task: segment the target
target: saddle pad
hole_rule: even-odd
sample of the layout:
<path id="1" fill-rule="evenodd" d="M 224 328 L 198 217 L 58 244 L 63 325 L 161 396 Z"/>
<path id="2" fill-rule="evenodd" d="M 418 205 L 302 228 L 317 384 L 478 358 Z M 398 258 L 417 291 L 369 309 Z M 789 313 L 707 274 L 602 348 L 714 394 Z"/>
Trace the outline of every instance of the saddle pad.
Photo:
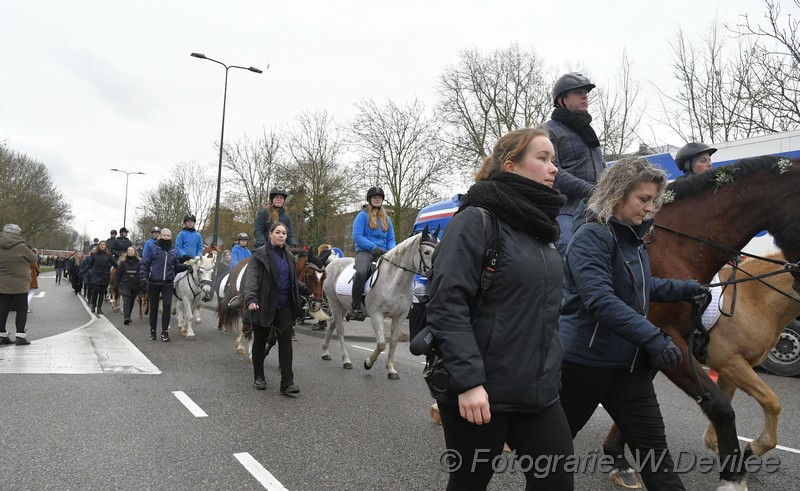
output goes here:
<path id="1" fill-rule="evenodd" d="M 721 316 L 722 292 L 722 286 L 711 287 L 711 300 L 708 306 L 704 311 L 701 317 L 703 326 L 708 330 L 710 330 Z M 717 283 L 720 281 L 718 275 L 715 275 L 711 283 Z"/>
<path id="2" fill-rule="evenodd" d="M 230 273 L 225 273 L 220 280 L 218 287 L 218 298 L 222 299 L 225 295 L 225 291 L 230 275 Z"/>
<path id="3" fill-rule="evenodd" d="M 352 294 L 352 280 L 355 273 L 355 269 L 354 265 L 350 265 L 341 272 L 336 281 L 336 293 L 340 295 L 351 296 Z M 367 280 L 364 287 L 364 296 L 368 293 L 371 287 L 373 273 Z"/>
<path id="4" fill-rule="evenodd" d="M 243 267 L 240 272 L 240 273 L 236 279 L 236 290 L 237 292 L 241 292 L 241 288 L 242 280 L 248 267 L 250 263 L 249 260 Z"/>

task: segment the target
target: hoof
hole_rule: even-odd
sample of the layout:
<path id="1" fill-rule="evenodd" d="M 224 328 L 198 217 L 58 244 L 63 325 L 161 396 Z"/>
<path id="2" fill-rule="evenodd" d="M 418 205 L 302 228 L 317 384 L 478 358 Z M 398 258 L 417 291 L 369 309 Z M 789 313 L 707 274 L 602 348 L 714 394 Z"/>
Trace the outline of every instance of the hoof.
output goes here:
<path id="1" fill-rule="evenodd" d="M 442 425 L 442 422 L 438 408 L 438 406 L 435 402 L 434 404 L 430 406 L 429 413 L 430 416 L 435 424 L 440 425 Z"/>
<path id="2" fill-rule="evenodd" d="M 505 454 L 511 453 L 512 450 L 510 448 L 507 443 L 504 443 L 503 452 Z"/>
<path id="3" fill-rule="evenodd" d="M 630 489 L 643 489 L 643 484 L 640 478 L 634 469 L 615 469 L 610 472 L 610 476 L 613 483 L 623 488 Z"/>
<path id="4" fill-rule="evenodd" d="M 237 348 L 235 351 L 236 354 L 239 355 L 244 355 L 244 349 L 240 348 Z"/>
<path id="5" fill-rule="evenodd" d="M 389 380 L 398 380 L 400 379 L 399 374 L 390 372 L 388 375 Z"/>
<path id="6" fill-rule="evenodd" d="M 353 364 L 350 362 L 345 362 L 347 363 L 343 363 L 343 368 L 346 369 L 353 369 Z"/>
<path id="7" fill-rule="evenodd" d="M 364 362 L 364 368 L 367 370 L 369 370 L 373 367 L 369 365 L 368 364 L 366 360 Z"/>
<path id="8" fill-rule="evenodd" d="M 323 354 L 322 356 L 322 360 L 324 360 L 328 361 L 332 360 L 332 358 L 330 354 Z"/>
<path id="9" fill-rule="evenodd" d="M 195 324 L 202 324 L 202 320 L 198 318 L 198 319 L 195 320 Z"/>
<path id="10" fill-rule="evenodd" d="M 747 491 L 748 489 L 746 482 L 747 481 L 743 479 L 743 480 L 739 482 L 725 481 L 726 480 L 720 481 L 719 485 L 716 489 L 716 491 Z"/>
<path id="11" fill-rule="evenodd" d="M 187 335 L 187 339 L 192 341 L 195 340 L 195 335 L 193 334 L 189 335 Z"/>

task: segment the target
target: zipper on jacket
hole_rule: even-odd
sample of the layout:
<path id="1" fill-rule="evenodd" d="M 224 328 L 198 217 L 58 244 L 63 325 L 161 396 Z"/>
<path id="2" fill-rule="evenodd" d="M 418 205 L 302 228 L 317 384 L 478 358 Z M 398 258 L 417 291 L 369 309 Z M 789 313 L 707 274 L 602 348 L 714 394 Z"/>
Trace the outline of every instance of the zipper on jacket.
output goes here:
<path id="1" fill-rule="evenodd" d="M 648 298 L 645 294 L 645 288 L 646 280 L 644 271 L 643 266 L 643 261 L 639 247 L 637 247 L 637 253 L 639 260 L 640 264 L 640 268 L 642 275 L 643 284 L 642 285 L 642 315 L 647 315 L 647 306 Z"/>
<path id="2" fill-rule="evenodd" d="M 630 368 L 630 373 L 633 373 L 636 360 L 637 356 L 638 356 L 639 348 L 637 347 L 635 351 L 634 355 Z"/>
<path id="3" fill-rule="evenodd" d="M 167 266 L 167 262 L 169 258 L 169 252 L 167 251 L 163 251 L 165 252 L 164 267 L 163 272 L 162 281 L 166 281 L 166 274 Z"/>
<path id="4" fill-rule="evenodd" d="M 549 281 L 546 257 L 542 248 L 540 246 L 539 250 L 542 260 L 544 276 L 544 285 L 541 303 L 541 318 L 542 316 L 541 327 L 540 346 L 539 353 L 540 357 L 537 372 L 534 380 L 538 381 L 541 376 L 544 366 L 547 348 L 544 343 L 546 332 L 546 327 L 544 317 L 546 315 L 547 287 Z M 539 385 L 537 382 L 535 392 L 535 398 L 538 398 L 538 393 Z"/>
<path id="5" fill-rule="evenodd" d="M 596 323 L 596 324 L 589 342 L 588 347 L 592 347 L 594 339 L 595 339 L 597 332 L 599 328 L 599 323 Z"/>

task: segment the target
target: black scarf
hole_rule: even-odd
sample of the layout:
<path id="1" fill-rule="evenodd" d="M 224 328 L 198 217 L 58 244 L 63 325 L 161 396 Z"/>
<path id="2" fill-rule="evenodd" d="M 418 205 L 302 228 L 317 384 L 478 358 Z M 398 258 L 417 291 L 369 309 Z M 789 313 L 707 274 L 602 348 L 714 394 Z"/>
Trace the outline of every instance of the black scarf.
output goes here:
<path id="1" fill-rule="evenodd" d="M 564 124 L 578 134 L 587 146 L 591 148 L 599 147 L 600 145 L 598 138 L 594 130 L 591 126 L 592 117 L 587 113 L 574 112 L 564 107 L 557 107 L 552 113 L 551 118 Z"/>
<path id="2" fill-rule="evenodd" d="M 510 172 L 495 171 L 488 180 L 479 182 L 471 186 L 467 194 L 463 196 L 459 210 L 471 205 L 483 206 L 491 210 L 498 218 L 512 227 L 545 242 L 556 242 L 560 235 L 560 229 L 555 219 L 567 198 L 556 190 L 532 180 Z"/>

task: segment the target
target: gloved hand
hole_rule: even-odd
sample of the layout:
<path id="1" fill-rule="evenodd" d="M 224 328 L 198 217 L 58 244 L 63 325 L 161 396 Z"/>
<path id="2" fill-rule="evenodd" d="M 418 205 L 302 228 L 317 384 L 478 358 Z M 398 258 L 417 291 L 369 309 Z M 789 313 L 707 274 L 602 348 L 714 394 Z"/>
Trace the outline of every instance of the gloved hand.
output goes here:
<path id="1" fill-rule="evenodd" d="M 374 250 L 373 249 L 373 254 L 380 256 L 384 254 L 385 252 L 383 249 L 377 246 L 376 246 Z"/>
<path id="2" fill-rule="evenodd" d="M 659 370 L 677 365 L 681 363 L 683 359 L 681 351 L 669 337 L 665 345 L 664 338 L 660 336 L 643 346 L 647 351 L 652 363 L 653 367 Z"/>
<path id="3" fill-rule="evenodd" d="M 187 265 L 187 274 L 190 274 L 190 276 L 193 272 L 193 266 L 191 265 Z"/>
<path id="4" fill-rule="evenodd" d="M 146 285 L 147 283 L 147 276 L 143 275 L 140 275 L 139 278 L 141 284 Z"/>
<path id="5" fill-rule="evenodd" d="M 709 287 L 699 284 L 695 292 L 692 296 L 692 301 L 696 304 L 702 309 L 707 306 L 711 299 L 711 291 Z"/>

